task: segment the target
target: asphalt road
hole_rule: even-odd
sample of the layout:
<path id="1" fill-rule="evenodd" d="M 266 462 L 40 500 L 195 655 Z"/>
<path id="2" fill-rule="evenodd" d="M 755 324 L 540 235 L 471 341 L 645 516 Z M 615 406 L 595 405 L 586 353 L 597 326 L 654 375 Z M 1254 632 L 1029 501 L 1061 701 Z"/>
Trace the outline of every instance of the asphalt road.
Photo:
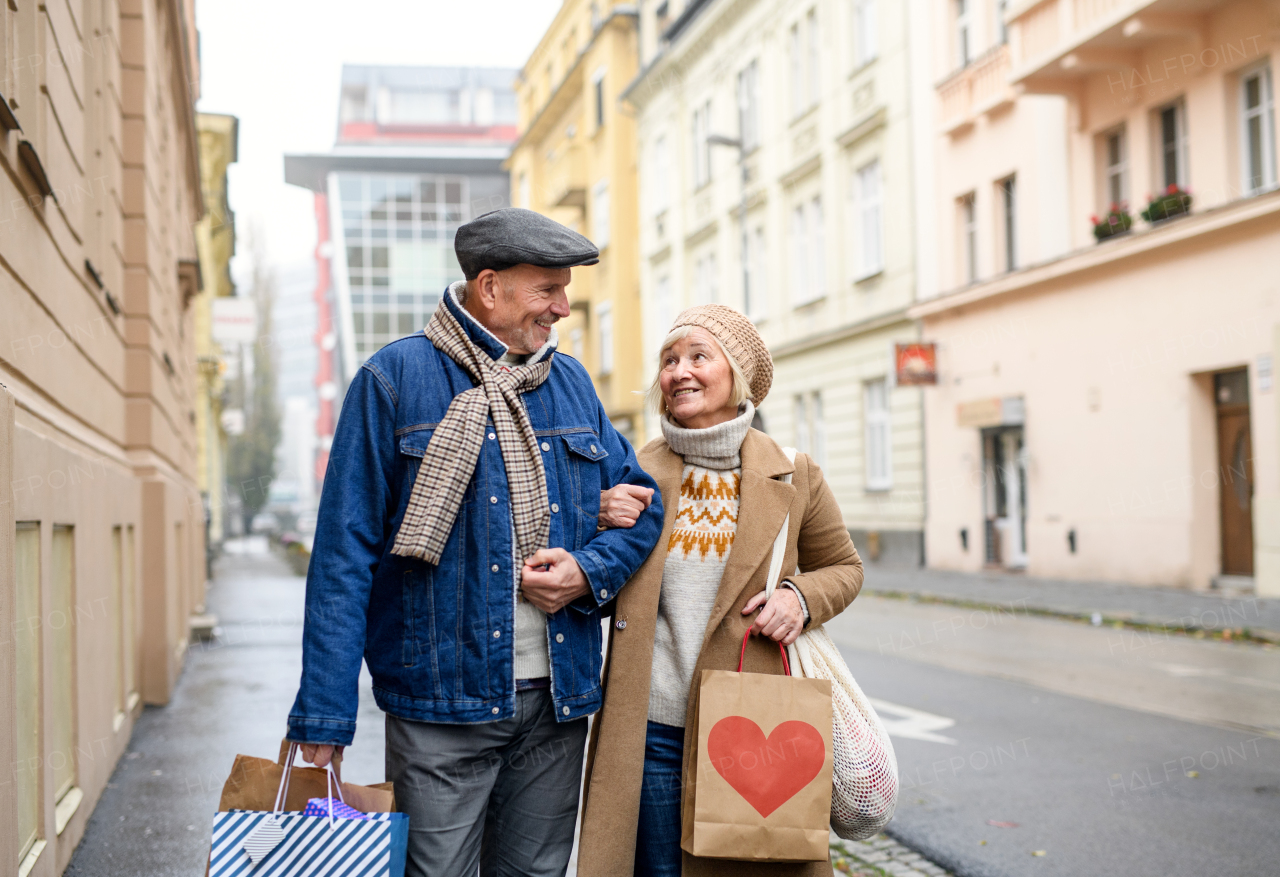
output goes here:
<path id="1" fill-rule="evenodd" d="M 1154 696 L 1139 710 L 1056 691 L 1050 670 L 1025 673 L 1029 682 L 978 674 L 976 656 L 993 647 L 1009 650 L 1009 639 L 972 629 L 926 653 L 877 646 L 851 614 L 832 630 L 865 693 L 880 702 L 880 713 L 890 726 L 902 776 L 899 806 L 888 833 L 961 877 L 1019 877 L 1023 875 L 1200 875 L 1255 877 L 1280 873 L 1280 740 L 1264 731 L 1242 731 L 1157 715 L 1163 699 Z M 897 601 L 859 601 L 849 612 L 876 616 L 879 630 L 916 628 L 915 608 Z M 1070 622 L 1029 618 L 1035 624 L 1022 631 L 1050 652 L 1093 630 Z M 1094 684 L 1108 701 L 1147 670 L 1117 656 L 1106 684 L 1073 682 L 1080 695 Z M 1181 659 L 1209 669 L 1224 661 L 1280 662 L 1280 652 L 1212 653 L 1206 649 L 1203 660 L 1184 654 Z M 1235 686 L 1219 680 L 1228 701 L 1280 701 L 1268 687 Z M 1016 677 L 1019 658 L 1005 653 L 1003 665 L 991 654 L 990 672 Z M 1069 658 L 1058 664 L 1057 674 L 1065 678 L 1072 668 Z"/>

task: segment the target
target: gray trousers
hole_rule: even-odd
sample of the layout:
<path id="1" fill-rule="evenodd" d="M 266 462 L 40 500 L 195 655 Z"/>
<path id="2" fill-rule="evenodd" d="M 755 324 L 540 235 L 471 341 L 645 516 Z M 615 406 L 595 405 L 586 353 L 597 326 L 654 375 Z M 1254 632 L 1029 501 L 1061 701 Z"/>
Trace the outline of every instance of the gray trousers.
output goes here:
<path id="1" fill-rule="evenodd" d="M 394 783 L 397 808 L 409 816 L 407 877 L 475 877 L 478 868 L 483 877 L 563 877 L 572 851 L 588 719 L 556 723 L 550 692 L 544 689 L 518 692 L 516 712 L 512 718 L 484 724 L 456 725 L 415 722 L 386 715 L 386 777 Z"/>

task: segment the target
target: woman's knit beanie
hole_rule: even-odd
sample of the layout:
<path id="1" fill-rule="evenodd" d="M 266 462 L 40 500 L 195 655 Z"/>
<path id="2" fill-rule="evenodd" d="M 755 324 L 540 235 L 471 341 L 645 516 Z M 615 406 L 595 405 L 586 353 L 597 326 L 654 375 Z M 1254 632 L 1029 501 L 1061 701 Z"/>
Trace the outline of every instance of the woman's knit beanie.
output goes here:
<path id="1" fill-rule="evenodd" d="M 773 374 L 773 364 L 771 356 L 762 338 L 750 319 L 735 309 L 721 304 L 704 304 L 685 309 L 675 320 L 672 330 L 685 326 L 697 326 L 711 333 L 740 366 L 750 388 L 752 405 L 759 406 L 770 390 Z"/>

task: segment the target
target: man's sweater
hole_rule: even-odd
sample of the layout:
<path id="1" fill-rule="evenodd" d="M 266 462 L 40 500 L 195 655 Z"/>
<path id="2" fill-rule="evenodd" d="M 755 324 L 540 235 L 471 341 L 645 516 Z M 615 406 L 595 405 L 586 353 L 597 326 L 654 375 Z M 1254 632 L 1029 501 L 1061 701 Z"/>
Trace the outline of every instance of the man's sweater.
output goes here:
<path id="1" fill-rule="evenodd" d="M 681 428 L 664 415 L 660 424 L 669 447 L 684 459 L 679 505 L 664 564 L 656 627 L 648 713 L 650 721 L 683 728 L 692 676 L 724 570 L 736 533 L 741 475 L 740 449 L 754 416 L 754 408 L 748 400 L 737 418 L 707 429 L 693 430 Z"/>

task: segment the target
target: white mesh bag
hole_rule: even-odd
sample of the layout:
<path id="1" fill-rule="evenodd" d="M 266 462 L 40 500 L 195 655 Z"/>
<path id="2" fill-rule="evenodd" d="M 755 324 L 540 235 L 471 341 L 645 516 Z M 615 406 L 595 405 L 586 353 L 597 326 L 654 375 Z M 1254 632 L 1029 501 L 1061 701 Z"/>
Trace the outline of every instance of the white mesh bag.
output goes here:
<path id="1" fill-rule="evenodd" d="M 898 791 L 898 773 L 895 754 L 889 736 L 834 643 L 820 624 L 803 632 L 794 644 L 787 648 L 793 675 L 826 680 L 832 682 L 833 714 L 833 788 L 830 818 L 832 830 L 840 837 L 847 840 L 861 840 L 874 836 L 888 824 L 894 813 Z M 767 583 L 767 591 L 770 597 L 779 580 L 789 527 L 789 515 L 775 541 Z M 795 461 L 795 448 L 783 448 L 789 459 Z"/>

